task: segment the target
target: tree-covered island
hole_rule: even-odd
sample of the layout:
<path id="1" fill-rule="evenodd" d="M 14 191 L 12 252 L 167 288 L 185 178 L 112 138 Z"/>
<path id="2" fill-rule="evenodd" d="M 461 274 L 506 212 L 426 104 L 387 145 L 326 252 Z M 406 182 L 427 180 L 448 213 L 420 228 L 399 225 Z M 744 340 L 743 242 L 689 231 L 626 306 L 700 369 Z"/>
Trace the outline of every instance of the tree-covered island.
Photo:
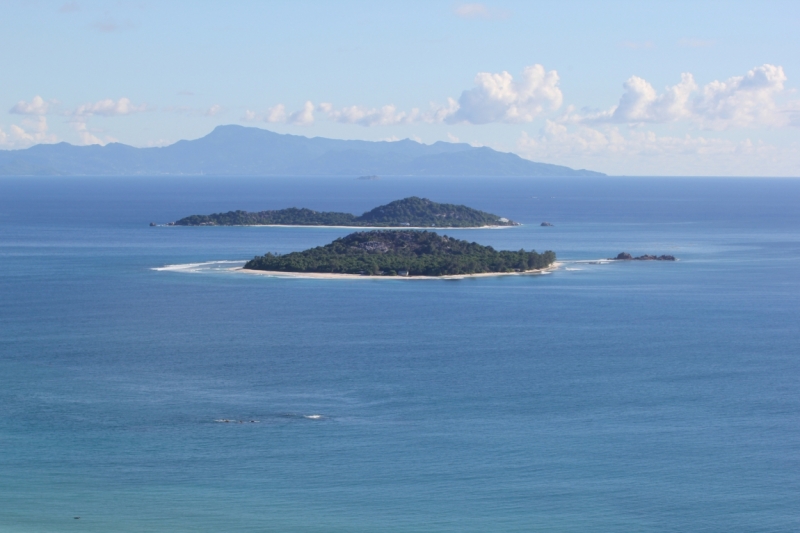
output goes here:
<path id="1" fill-rule="evenodd" d="M 331 212 L 320 212 L 304 208 L 292 208 L 259 212 L 233 211 L 208 215 L 194 215 L 183 218 L 169 225 L 190 226 L 302 225 L 317 226 L 409 227 L 464 227 L 515 226 L 520 224 L 505 218 L 462 205 L 437 203 L 427 199 L 416 197 L 408 197 L 373 209 L 359 216 L 347 213 Z"/>
<path id="2" fill-rule="evenodd" d="M 248 261 L 243 268 L 249 270 L 306 273 L 359 274 L 364 275 L 439 276 L 491 273 L 523 272 L 547 268 L 555 262 L 556 254 L 550 250 L 540 254 L 534 251 L 498 251 L 491 247 L 452 238 L 429 231 L 389 230 L 374 230 L 354 233 L 338 239 L 327 245 L 303 251 L 284 254 L 267 254 Z"/>

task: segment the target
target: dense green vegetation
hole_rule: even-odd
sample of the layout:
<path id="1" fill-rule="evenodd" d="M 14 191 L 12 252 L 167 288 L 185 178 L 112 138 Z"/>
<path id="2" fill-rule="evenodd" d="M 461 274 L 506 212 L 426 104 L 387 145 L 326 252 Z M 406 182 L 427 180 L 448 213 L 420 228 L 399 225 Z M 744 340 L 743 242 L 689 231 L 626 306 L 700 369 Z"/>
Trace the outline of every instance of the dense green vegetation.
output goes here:
<path id="1" fill-rule="evenodd" d="M 233 211 L 208 215 L 193 215 L 177 221 L 175 225 L 193 226 L 208 225 L 306 225 L 341 226 L 394 227 L 404 226 L 425 227 L 477 227 L 494 225 L 509 226 L 518 224 L 507 219 L 462 205 L 436 203 L 424 198 L 410 197 L 378 207 L 359 216 L 346 213 L 330 212 L 319 212 L 308 209 L 291 208 L 287 209 L 257 212 Z"/>
<path id="2" fill-rule="evenodd" d="M 443 236 L 427 231 L 395 230 L 375 230 L 355 233 L 338 239 L 327 245 L 303 251 L 284 254 L 267 254 L 247 262 L 243 268 L 257 270 L 295 272 L 340 273 L 374 275 L 387 275 L 434 276 L 502 272 L 524 271 L 548 267 L 556 260 L 555 252 L 549 251 L 540 254 L 534 251 L 496 251 L 491 247 Z"/>
<path id="3" fill-rule="evenodd" d="M 174 225 L 195 226 L 209 225 L 213 226 L 252 225 L 307 225 L 340 226 L 355 225 L 355 216 L 347 213 L 327 212 L 319 212 L 304 208 L 287 208 L 289 209 L 255 212 L 249 212 L 240 210 L 208 215 L 193 215 L 176 221 Z"/>

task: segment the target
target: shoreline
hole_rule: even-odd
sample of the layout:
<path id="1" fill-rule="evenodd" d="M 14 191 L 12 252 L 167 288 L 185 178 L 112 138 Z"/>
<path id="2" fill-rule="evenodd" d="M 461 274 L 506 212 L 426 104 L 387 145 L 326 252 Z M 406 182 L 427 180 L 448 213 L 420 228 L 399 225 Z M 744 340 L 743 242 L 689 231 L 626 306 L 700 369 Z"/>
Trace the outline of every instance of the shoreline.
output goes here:
<path id="1" fill-rule="evenodd" d="M 395 280 L 452 280 L 472 278 L 503 276 L 515 276 L 538 275 L 547 274 L 559 268 L 563 264 L 558 261 L 546 268 L 519 272 L 496 272 L 439 276 L 377 276 L 354 274 L 318 273 L 272 271 L 254 270 L 237 267 L 227 270 L 233 273 L 239 273 L 253 275 L 259 275 L 273 277 L 317 279 L 326 279 Z"/>
<path id="2" fill-rule="evenodd" d="M 273 224 L 263 225 L 259 224 L 237 225 L 175 225 L 163 224 L 156 227 L 240 227 L 244 228 L 249 227 L 258 227 L 256 228 L 271 227 L 304 228 L 321 228 L 378 230 L 384 229 L 403 230 L 465 230 L 488 229 L 504 229 L 522 226 L 523 224 L 503 226 L 497 226 L 453 227 L 427 226 L 422 227 L 412 226 L 344 226 L 322 225 L 301 225 Z"/>

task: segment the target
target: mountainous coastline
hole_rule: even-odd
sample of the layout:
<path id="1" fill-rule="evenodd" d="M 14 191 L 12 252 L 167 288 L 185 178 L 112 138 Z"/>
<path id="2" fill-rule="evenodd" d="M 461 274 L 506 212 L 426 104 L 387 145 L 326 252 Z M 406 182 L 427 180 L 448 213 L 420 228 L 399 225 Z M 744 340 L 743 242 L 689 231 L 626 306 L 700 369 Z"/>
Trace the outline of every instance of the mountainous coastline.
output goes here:
<path id="1" fill-rule="evenodd" d="M 359 216 L 348 213 L 315 211 L 305 208 L 292 208 L 257 212 L 233 211 L 208 215 L 190 215 L 167 225 L 184 226 L 236 226 L 259 225 L 344 226 L 387 227 L 465 227 L 516 226 L 520 224 L 503 217 L 461 205 L 436 203 L 424 198 L 410 197 L 377 207 Z"/>
<path id="2" fill-rule="evenodd" d="M 104 145 L 76 146 L 65 143 L 37 145 L 27 149 L 0 151 L 0 176 L 51 175 L 119 176 L 144 175 L 283 176 L 484 176 L 488 177 L 601 176 L 605 174 L 586 170 L 576 170 L 563 166 L 532 162 L 511 153 L 499 152 L 487 147 L 473 147 L 464 143 L 437 142 L 428 146 L 411 140 L 384 142 L 314 138 L 277 133 L 262 129 L 235 125 L 219 126 L 206 136 L 195 140 L 182 140 L 166 147 L 138 148 L 118 143 Z"/>

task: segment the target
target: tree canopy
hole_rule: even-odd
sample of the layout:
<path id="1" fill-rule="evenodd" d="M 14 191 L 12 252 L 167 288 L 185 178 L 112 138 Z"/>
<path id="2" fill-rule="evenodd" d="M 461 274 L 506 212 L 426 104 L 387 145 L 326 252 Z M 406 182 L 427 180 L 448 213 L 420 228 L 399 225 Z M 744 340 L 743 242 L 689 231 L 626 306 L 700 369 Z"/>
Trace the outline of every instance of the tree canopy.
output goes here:
<path id="1" fill-rule="evenodd" d="M 552 250 L 541 253 L 534 251 L 498 251 L 491 247 L 453 238 L 428 231 L 396 230 L 375 230 L 355 233 L 338 239 L 327 245 L 303 251 L 284 254 L 267 254 L 248 261 L 243 268 L 255 270 L 380 275 L 439 276 L 448 275 L 526 271 L 545 268 L 551 265 L 557 258 Z"/>
<path id="2" fill-rule="evenodd" d="M 192 226 L 247 225 L 311 225 L 334 226 L 397 227 L 403 226 L 424 227 L 457 227 L 508 226 L 519 224 L 499 216 L 462 205 L 437 203 L 427 199 L 416 197 L 408 197 L 373 209 L 359 216 L 347 213 L 331 212 L 320 212 L 304 208 L 291 208 L 279 210 L 252 212 L 238 210 L 208 215 L 192 215 L 176 221 L 174 225 Z"/>

